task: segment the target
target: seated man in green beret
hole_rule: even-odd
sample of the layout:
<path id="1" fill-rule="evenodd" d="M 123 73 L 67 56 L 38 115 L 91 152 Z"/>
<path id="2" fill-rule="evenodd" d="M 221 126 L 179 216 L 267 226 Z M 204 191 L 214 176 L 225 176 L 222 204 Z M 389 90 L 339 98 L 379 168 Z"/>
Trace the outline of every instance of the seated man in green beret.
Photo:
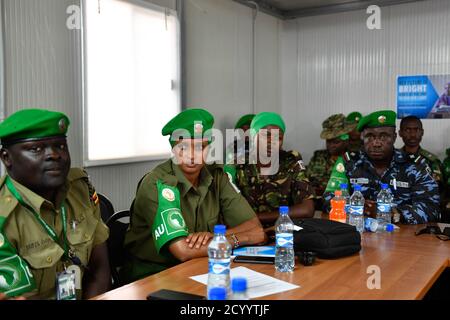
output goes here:
<path id="1" fill-rule="evenodd" d="M 205 160 L 211 140 L 211 129 L 214 123 L 213 115 L 202 109 L 188 109 L 179 114 L 166 124 L 162 130 L 162 136 L 170 135 L 173 157 L 146 174 L 138 185 L 136 197 L 131 207 L 131 224 L 125 238 L 125 247 L 129 253 L 129 259 L 120 273 L 125 282 L 134 281 L 191 259 L 207 256 L 207 247 L 213 235 L 214 226 L 223 223 L 227 225 L 226 237 L 234 248 L 243 245 L 261 244 L 266 240 L 262 227 L 254 212 L 245 199 L 235 190 L 220 164 L 205 165 Z"/>
<path id="2" fill-rule="evenodd" d="M 326 140 L 326 149 L 315 151 L 313 156 L 308 165 L 306 171 L 306 175 L 310 181 L 313 187 L 317 197 L 316 204 L 316 209 L 321 211 L 323 206 L 321 198 L 326 188 L 333 167 L 338 157 L 341 156 L 351 157 L 347 152 L 349 144 L 349 134 L 357 125 L 346 122 L 345 116 L 342 114 L 335 114 L 326 119 L 322 124 L 323 129 L 320 136 L 322 139 Z"/>
<path id="3" fill-rule="evenodd" d="M 236 181 L 236 164 L 244 164 L 249 158 L 249 136 L 247 133 L 250 128 L 251 122 L 255 116 L 254 114 L 248 114 L 241 117 L 237 122 L 235 126 L 235 130 L 238 130 L 239 137 L 235 140 L 227 147 L 226 154 L 226 162 L 224 166 L 224 170 L 228 175 L 231 180 L 235 185 Z"/>
<path id="4" fill-rule="evenodd" d="M 36 109 L 26 109 L 15 113 L 0 124 L 0 136 L 2 147 L 0 154 L 8 174 L 0 179 L 0 292 L 9 297 L 23 296 L 41 299 L 71 299 L 77 297 L 89 298 L 108 291 L 111 282 L 106 241 L 110 230 L 101 221 L 100 209 L 97 195 L 89 182 L 87 174 L 81 169 L 70 168 L 71 164 L 70 154 L 67 147 L 66 134 L 70 120 L 62 113 Z M 67 287 L 73 290 L 71 295 L 67 295 Z"/>
<path id="5" fill-rule="evenodd" d="M 346 121 L 347 123 L 352 124 L 354 129 L 350 132 L 349 133 L 349 144 L 348 149 L 349 153 L 353 153 L 353 155 L 355 155 L 361 151 L 362 147 L 362 142 L 360 133 L 357 129 L 358 124 L 359 122 L 362 118 L 362 114 L 359 112 L 352 112 L 347 116 Z"/>
<path id="6" fill-rule="evenodd" d="M 365 201 L 364 214 L 375 217 L 377 209 L 376 200 L 382 184 L 388 184 L 392 193 L 394 205 L 393 214 L 394 222 L 401 222 L 407 224 L 421 224 L 440 221 L 440 210 L 439 206 L 440 198 L 437 184 L 423 164 L 411 162 L 404 153 L 394 148 L 396 137 L 396 112 L 388 110 L 381 110 L 373 113 L 365 117 L 359 122 L 358 129 L 361 133 L 363 141 L 363 151 L 356 157 L 350 159 L 342 158 L 337 161 L 324 196 L 328 209 L 330 201 L 334 195 L 334 191 L 339 188 L 339 182 L 343 182 L 360 185 Z M 348 193 L 353 193 L 353 187 Z"/>
<path id="7" fill-rule="evenodd" d="M 282 149 L 286 127 L 284 121 L 278 114 L 270 112 L 264 112 L 257 115 L 252 121 L 250 131 L 252 143 L 256 148 L 251 151 L 253 158 L 250 163 L 237 166 L 237 186 L 258 216 L 264 227 L 270 231 L 279 216 L 279 206 L 289 206 L 289 215 L 294 218 L 305 218 L 314 216 L 314 191 L 305 175 L 305 168 L 300 153 L 296 151 L 286 151 Z M 267 152 L 267 159 L 263 159 L 263 150 Z"/>

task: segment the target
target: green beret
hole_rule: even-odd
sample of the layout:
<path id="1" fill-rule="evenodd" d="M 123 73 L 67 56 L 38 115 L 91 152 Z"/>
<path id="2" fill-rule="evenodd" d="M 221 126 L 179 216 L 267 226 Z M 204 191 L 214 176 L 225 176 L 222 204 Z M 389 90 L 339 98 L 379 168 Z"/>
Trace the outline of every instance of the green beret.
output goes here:
<path id="1" fill-rule="evenodd" d="M 362 119 L 362 114 L 359 112 L 353 112 L 349 114 L 346 119 L 347 122 L 350 123 L 358 124 L 361 119 Z"/>
<path id="2" fill-rule="evenodd" d="M 377 127 L 396 127 L 396 113 L 391 110 L 383 110 L 381 111 L 377 111 L 370 114 L 366 116 L 361 119 L 358 125 L 358 131 L 362 132 L 366 127 L 372 128 Z"/>
<path id="3" fill-rule="evenodd" d="M 249 114 L 242 116 L 237 122 L 234 129 L 238 129 L 241 128 L 246 125 L 248 125 L 250 126 L 252 121 L 255 116 L 254 114 Z"/>
<path id="4" fill-rule="evenodd" d="M 286 128 L 285 124 L 283 120 L 279 114 L 271 112 L 263 112 L 258 114 L 252 119 L 250 132 L 252 136 L 254 136 L 262 129 L 266 127 L 271 125 L 279 127 L 283 133 L 285 132 Z"/>
<path id="5" fill-rule="evenodd" d="M 66 135 L 70 122 L 67 116 L 63 113 L 40 109 L 25 109 L 16 112 L 4 120 L 0 125 L 0 138 L 3 145 L 17 143 L 25 140 L 36 139 L 58 136 L 66 136 Z"/>
<path id="6" fill-rule="evenodd" d="M 320 135 L 321 139 L 329 140 L 330 139 L 341 138 L 341 140 L 348 140 L 349 138 L 348 133 L 352 131 L 355 127 L 355 125 L 346 122 L 345 114 L 335 114 L 326 119 L 322 124 L 323 129 Z"/>
<path id="7" fill-rule="evenodd" d="M 211 139 L 212 134 L 210 129 L 213 127 L 214 121 L 214 117 L 207 111 L 203 109 L 187 109 L 180 113 L 172 119 L 163 127 L 162 132 L 162 136 L 171 135 L 171 139 L 170 139 L 172 146 L 177 142 L 172 140 L 172 136 L 175 134 L 180 134 L 181 137 L 188 138 L 187 136 L 180 131 L 182 130 L 188 133 L 190 138 L 206 138 Z"/>

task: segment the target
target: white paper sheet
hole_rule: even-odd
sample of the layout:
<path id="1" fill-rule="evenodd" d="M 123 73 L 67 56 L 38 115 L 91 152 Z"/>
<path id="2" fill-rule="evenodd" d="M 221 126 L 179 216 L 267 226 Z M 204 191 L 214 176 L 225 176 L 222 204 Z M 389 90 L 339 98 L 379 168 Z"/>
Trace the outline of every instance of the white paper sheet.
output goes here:
<path id="1" fill-rule="evenodd" d="M 245 267 L 239 267 L 231 269 L 231 279 L 238 277 L 243 277 L 247 279 L 247 284 L 248 288 L 247 293 L 250 299 L 261 297 L 278 293 L 298 288 L 300 288 L 300 286 L 289 283 L 258 272 L 252 270 Z M 190 277 L 193 280 L 201 283 L 207 285 L 208 274 L 201 275 Z"/>

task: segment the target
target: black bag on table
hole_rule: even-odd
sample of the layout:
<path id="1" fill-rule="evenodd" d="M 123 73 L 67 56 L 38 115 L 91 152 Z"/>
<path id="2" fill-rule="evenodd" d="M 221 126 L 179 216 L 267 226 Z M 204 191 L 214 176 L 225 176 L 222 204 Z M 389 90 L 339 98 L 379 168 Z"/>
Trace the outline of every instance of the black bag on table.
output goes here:
<path id="1" fill-rule="evenodd" d="M 307 251 L 316 253 L 319 258 L 326 259 L 332 259 L 351 255 L 361 251 L 361 236 L 354 226 L 330 220 L 310 218 L 312 219 L 303 219 L 293 220 L 294 224 L 302 228 L 300 231 L 294 231 L 294 252 L 303 252 Z"/>

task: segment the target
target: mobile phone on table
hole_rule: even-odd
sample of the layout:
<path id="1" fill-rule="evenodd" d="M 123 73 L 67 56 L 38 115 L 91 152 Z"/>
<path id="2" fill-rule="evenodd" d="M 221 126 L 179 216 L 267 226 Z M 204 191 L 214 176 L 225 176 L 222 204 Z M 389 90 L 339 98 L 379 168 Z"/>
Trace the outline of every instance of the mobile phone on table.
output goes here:
<path id="1" fill-rule="evenodd" d="M 245 263 L 264 264 L 273 264 L 275 263 L 275 259 L 274 257 L 260 256 L 249 256 L 239 255 L 235 257 L 233 261 L 236 263 Z"/>
<path id="2" fill-rule="evenodd" d="M 207 299 L 203 296 L 193 294 L 166 289 L 162 289 L 155 292 L 151 293 L 147 296 L 147 300 L 205 300 Z"/>

